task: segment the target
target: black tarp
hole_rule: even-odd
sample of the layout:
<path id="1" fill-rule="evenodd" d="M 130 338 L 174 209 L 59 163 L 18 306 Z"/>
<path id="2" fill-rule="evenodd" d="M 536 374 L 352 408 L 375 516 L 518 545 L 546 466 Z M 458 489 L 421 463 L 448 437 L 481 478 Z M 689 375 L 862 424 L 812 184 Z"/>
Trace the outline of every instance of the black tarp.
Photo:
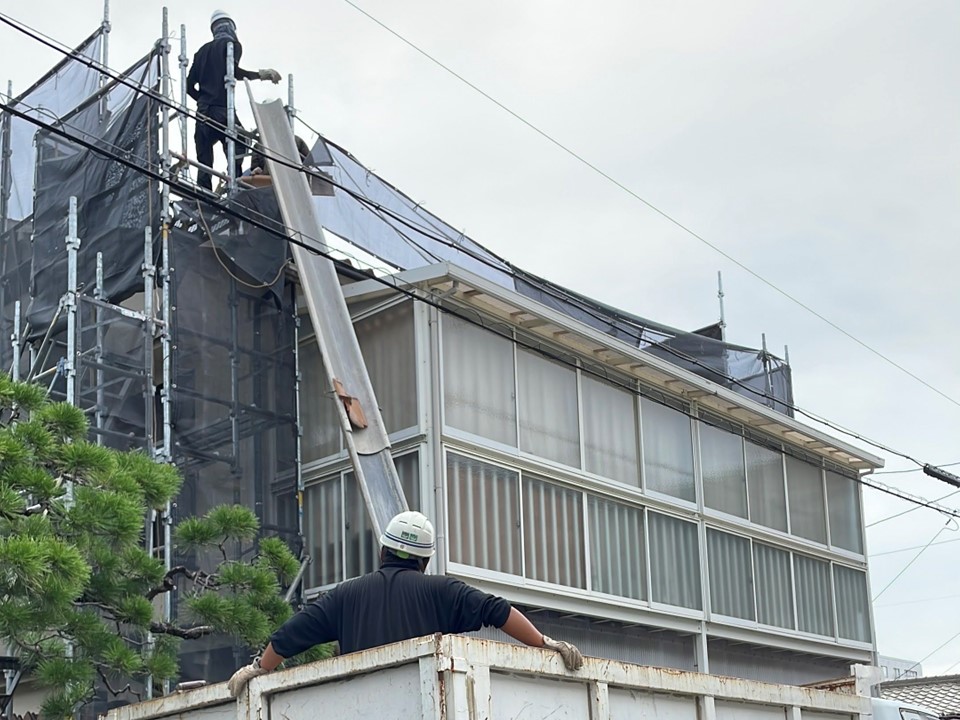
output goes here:
<path id="1" fill-rule="evenodd" d="M 27 316 L 33 338 L 42 335 L 53 318 L 60 299 L 67 289 L 67 254 L 64 241 L 68 233 L 69 197 L 76 196 L 78 203 L 77 230 L 81 243 L 78 259 L 78 284 L 81 290 L 91 291 L 96 281 L 96 254 L 102 252 L 105 296 L 110 302 L 120 302 L 141 287 L 145 227 L 157 227 L 159 216 L 158 183 L 123 163 L 90 151 L 53 133 L 39 133 L 38 139 L 37 185 L 31 279 L 32 298 Z M 64 131 L 136 164 L 150 164 L 156 167 L 157 145 L 156 139 L 157 123 L 155 101 L 140 95 L 115 114 L 100 120 L 101 106 L 95 102 L 72 117 Z"/>

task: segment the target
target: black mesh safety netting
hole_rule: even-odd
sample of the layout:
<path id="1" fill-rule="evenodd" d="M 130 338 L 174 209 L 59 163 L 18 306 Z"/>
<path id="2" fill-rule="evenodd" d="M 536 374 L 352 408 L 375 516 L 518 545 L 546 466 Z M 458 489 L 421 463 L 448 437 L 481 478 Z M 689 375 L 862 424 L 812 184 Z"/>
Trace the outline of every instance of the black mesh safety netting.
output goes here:
<path id="1" fill-rule="evenodd" d="M 142 270 L 145 227 L 156 227 L 160 216 L 158 184 L 149 177 L 111 156 L 117 156 L 137 166 L 156 166 L 158 125 L 156 101 L 123 86 L 93 99 L 59 125 L 68 138 L 54 132 L 38 132 L 38 144 L 31 280 L 31 302 L 26 317 L 32 339 L 43 334 L 56 314 L 56 310 L 67 287 L 67 254 L 64 240 L 68 234 L 68 215 L 71 197 L 77 198 L 77 235 L 80 240 L 77 274 L 79 290 L 92 294 L 97 278 L 97 253 L 103 257 L 103 298 L 118 303 L 142 287 Z M 150 55 L 128 75 L 146 85 L 156 73 L 157 57 Z M 96 145 L 104 154 L 91 151 L 71 138 Z"/>
<path id="2" fill-rule="evenodd" d="M 173 512 L 174 525 L 186 518 L 200 516 L 220 504 L 241 504 L 256 511 L 263 535 L 282 537 L 296 554 L 300 553 L 299 520 L 296 485 L 297 439 L 295 367 L 296 311 L 293 285 L 282 278 L 287 249 L 285 241 L 206 204 L 181 203 L 169 235 L 172 318 L 172 455 L 185 480 Z M 225 680 L 237 666 L 249 661 L 248 650 L 237 646 L 231 637 L 209 636 L 182 646 L 181 680 Z M 272 188 L 241 192 L 233 202 L 238 212 L 255 212 L 260 222 L 280 222 Z M 223 557 L 176 553 L 174 562 L 211 571 Z M 256 548 L 252 542 L 227 547 L 230 560 L 249 559 Z M 175 606 L 175 615 L 187 620 L 181 607 Z"/>

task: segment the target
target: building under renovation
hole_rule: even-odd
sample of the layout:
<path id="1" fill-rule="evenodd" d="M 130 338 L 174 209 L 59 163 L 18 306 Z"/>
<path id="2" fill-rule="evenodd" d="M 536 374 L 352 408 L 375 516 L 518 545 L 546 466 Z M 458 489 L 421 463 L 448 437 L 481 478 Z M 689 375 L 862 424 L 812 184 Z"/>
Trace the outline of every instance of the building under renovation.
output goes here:
<path id="1" fill-rule="evenodd" d="M 255 186 L 226 175 L 222 195 L 202 195 L 192 180 L 186 96 L 173 90 L 176 58 L 164 12 L 162 38 L 125 71 L 115 72 L 105 56 L 106 22 L 4 112 L 0 255 L 0 357 L 4 370 L 47 385 L 52 395 L 85 408 L 96 440 L 117 448 L 139 448 L 180 468 L 187 482 L 170 511 L 150 518 L 146 542 L 172 566 L 179 561 L 169 531 L 179 520 L 228 502 L 256 508 L 264 533 L 283 537 L 308 563 L 299 589 L 305 599 L 376 567 L 378 528 L 395 507 L 420 509 L 435 521 L 439 548 L 430 571 L 458 576 L 525 609 L 543 632 L 575 642 L 584 653 L 653 665 L 797 684 L 847 674 L 851 662 L 871 663 L 875 653 L 859 478 L 882 464 L 878 458 L 794 420 L 789 365 L 765 351 L 725 343 L 722 325 L 686 333 L 604 305 L 511 265 L 423 208 L 325 136 L 317 138 L 304 161 L 294 151 L 295 110 L 276 103 L 253 105 L 274 181 Z M 183 679 L 225 680 L 248 656 L 227 638 L 210 638 L 184 645 Z M 179 64 L 181 90 L 188 60 L 184 43 Z M 351 401 L 361 406 L 365 419 L 351 417 Z M 175 597 L 163 611 L 176 615 Z"/>

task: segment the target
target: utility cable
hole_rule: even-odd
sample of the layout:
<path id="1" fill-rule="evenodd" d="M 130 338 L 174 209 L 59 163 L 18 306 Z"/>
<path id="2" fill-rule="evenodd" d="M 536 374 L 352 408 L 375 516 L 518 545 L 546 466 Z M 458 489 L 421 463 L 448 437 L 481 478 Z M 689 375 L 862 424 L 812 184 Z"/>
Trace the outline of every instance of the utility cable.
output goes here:
<path id="1" fill-rule="evenodd" d="M 914 663 L 906 672 L 910 672 L 915 668 L 920 665 L 960 636 L 960 631 L 959 631 L 943 643 L 920 660 Z"/>
<path id="2" fill-rule="evenodd" d="M 869 558 L 875 558 L 923 548 L 925 546 L 909 546 L 911 547 L 900 548 L 881 552 L 869 553 Z M 932 546 L 940 545 L 957 542 L 960 542 L 960 538 L 953 538 L 955 539 L 944 540 L 944 541 L 932 543 Z"/>
<path id="3" fill-rule="evenodd" d="M 887 470 L 874 472 L 873 474 L 877 475 L 900 474 L 922 472 L 924 468 L 916 468 L 897 470 Z M 960 461 L 937 465 L 938 468 L 945 468 L 960 465 Z"/>
<path id="4" fill-rule="evenodd" d="M 885 517 L 881 519 L 865 525 L 866 530 L 867 529 L 888 521 L 902 516 L 911 512 L 918 508 L 914 507 Z M 937 503 L 959 494 L 960 490 L 946 494 L 932 502 Z"/>
<path id="5" fill-rule="evenodd" d="M 871 602 L 875 602 L 890 588 L 935 541 L 945 530 L 949 528 L 951 524 L 957 525 L 953 519 L 948 519 L 947 523 L 942 527 L 938 531 L 928 543 L 922 547 L 919 551 L 897 574 L 897 575 L 872 598 Z"/>
<path id="6" fill-rule="evenodd" d="M 206 193 L 191 185 L 141 166 L 123 157 L 99 147 L 92 143 L 71 136 L 63 130 L 31 116 L 15 107 L 6 106 L 5 110 L 43 129 L 72 141 L 101 156 L 111 159 L 155 180 L 166 183 L 183 197 L 208 203 L 225 214 L 245 221 L 288 243 L 292 243 L 333 262 L 338 267 L 343 267 L 343 263 L 316 245 L 322 241 L 290 228 L 290 236 L 267 224 L 254 219 L 218 201 L 212 201 Z M 488 327 L 480 320 L 475 320 L 465 312 L 458 312 L 437 300 L 432 300 L 412 290 L 399 286 L 395 278 L 371 276 L 371 279 L 415 301 L 423 302 L 443 312 L 499 335 L 519 346 L 537 353 L 552 361 L 559 361 L 581 371 L 617 385 L 637 395 L 637 389 L 588 366 L 581 366 L 560 356 L 553 350 L 538 342 L 528 344 L 520 341 L 510 333 L 497 328 Z M 937 511 L 951 518 L 960 518 L 960 512 L 919 499 L 878 482 L 856 477 L 850 479 L 863 485 Z M 656 397 L 658 393 L 649 391 L 644 396 L 657 403 L 662 404 L 709 425 L 715 425 L 707 418 L 701 418 L 677 409 L 665 401 Z"/>
<path id="7" fill-rule="evenodd" d="M 148 95 L 164 106 L 192 118 L 196 121 L 223 130 L 225 126 L 198 113 L 193 113 L 173 102 L 153 89 L 134 82 L 97 62 L 79 56 L 71 50 L 57 47 L 56 42 L 27 26 L 0 13 L 0 21 L 52 48 L 57 50 L 125 85 Z M 670 354 L 720 376 L 752 394 L 782 405 L 826 427 L 868 444 L 890 454 L 900 456 L 922 467 L 923 463 L 908 455 L 837 424 L 750 386 L 738 379 L 720 372 L 697 359 L 687 355 L 666 344 L 658 343 L 658 347 Z M 332 185 L 378 213 L 386 213 L 402 224 L 440 243 L 469 255 L 478 261 L 503 272 L 503 268 L 498 266 L 467 248 L 460 246 L 446 238 L 432 237 L 427 229 L 417 225 L 350 189 L 322 174 L 294 164 L 287 159 L 275 157 L 267 148 L 261 148 L 262 154 L 275 162 L 304 172 Z M 609 322 L 610 318 L 584 304 L 582 298 L 575 298 L 580 308 L 596 319 Z M 567 292 L 558 296 L 551 283 L 542 283 L 538 286 L 549 294 L 569 300 L 571 296 Z M 624 331 L 640 343 L 644 342 L 643 336 Z M 508 262 L 500 261 L 512 268 Z"/>
<path id="8" fill-rule="evenodd" d="M 458 73 L 350 0 L 343 1 L 417 52 L 503 110 L 565 153 L 593 171 L 633 198 L 637 200 L 678 228 L 707 246 L 744 271 L 776 292 L 821 320 L 869 352 L 902 372 L 959 408 L 960 402 L 956 400 L 903 366 L 872 347 L 792 294 L 784 290 L 737 259 L 717 245 L 696 232 L 616 179 L 605 171 L 522 116 Z"/>
<path id="9" fill-rule="evenodd" d="M 925 598 L 875 605 L 876 608 L 886 608 L 912 604 L 919 604 L 929 602 L 933 602 L 958 598 L 960 594 L 953 594 L 951 595 Z M 944 541 L 948 543 L 953 541 Z M 944 544 L 942 543 L 934 543 L 937 544 Z"/>

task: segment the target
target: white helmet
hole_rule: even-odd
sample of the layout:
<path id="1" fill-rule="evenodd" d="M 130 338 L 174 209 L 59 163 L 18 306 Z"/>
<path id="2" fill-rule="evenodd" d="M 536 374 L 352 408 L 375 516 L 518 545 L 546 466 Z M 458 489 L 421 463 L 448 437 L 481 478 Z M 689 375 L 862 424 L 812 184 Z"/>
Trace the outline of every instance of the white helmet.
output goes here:
<path id="1" fill-rule="evenodd" d="M 390 520 L 380 539 L 380 544 L 384 547 L 403 553 L 407 553 L 417 557 L 428 558 L 434 556 L 435 548 L 434 529 L 432 524 L 423 513 L 415 511 L 406 511 L 397 515 Z"/>
<path id="2" fill-rule="evenodd" d="M 236 27 L 235 23 L 230 15 L 226 12 L 222 10 L 215 10 L 211 16 L 210 25 L 211 29 L 218 23 L 225 20 L 230 22 L 235 27 Z"/>

